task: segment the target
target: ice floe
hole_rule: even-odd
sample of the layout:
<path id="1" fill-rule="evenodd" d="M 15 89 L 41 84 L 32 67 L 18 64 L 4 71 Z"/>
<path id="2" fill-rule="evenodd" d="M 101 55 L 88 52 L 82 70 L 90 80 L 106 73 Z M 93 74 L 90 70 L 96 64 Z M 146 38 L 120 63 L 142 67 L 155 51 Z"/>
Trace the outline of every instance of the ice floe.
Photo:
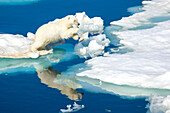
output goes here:
<path id="1" fill-rule="evenodd" d="M 143 12 L 137 13 L 136 13 L 133 15 L 128 17 L 124 17 L 120 20 L 118 21 L 114 21 L 109 24 L 113 25 L 116 25 L 121 26 L 124 28 L 122 29 L 127 29 L 134 28 L 140 26 L 144 24 L 151 24 L 150 19 L 157 17 L 166 16 L 170 16 L 170 1 L 168 0 L 154 0 L 150 1 L 144 1 L 141 3 L 145 6 L 139 9 L 144 11 Z"/>
<path id="2" fill-rule="evenodd" d="M 81 57 L 86 57 L 84 58 L 91 57 L 95 57 L 99 55 L 103 55 L 104 53 L 104 48 L 108 46 L 110 42 L 109 39 L 106 39 L 106 35 L 101 33 L 103 33 L 103 28 L 104 28 L 103 24 L 103 20 L 99 17 L 89 18 L 84 12 L 82 13 L 76 13 L 76 17 L 80 25 L 78 26 L 79 28 L 78 34 L 80 38 L 79 40 L 82 41 L 75 45 L 75 52 Z M 89 37 L 89 32 L 92 36 Z M 94 36 L 92 35 L 97 34 L 99 35 Z"/>
<path id="3" fill-rule="evenodd" d="M 104 48 L 108 46 L 110 42 L 109 39 L 106 39 L 106 35 L 104 34 L 100 34 L 100 35 L 89 37 L 88 36 L 84 37 L 84 40 L 75 45 L 75 52 L 81 57 L 86 57 L 84 58 L 91 57 L 95 57 L 99 55 L 103 55 L 104 53 Z"/>
<path id="4" fill-rule="evenodd" d="M 113 31 L 110 33 L 114 35 L 120 40 L 120 44 L 119 51 L 126 49 L 132 52 L 124 52 L 123 54 L 118 52 L 115 54 L 109 54 L 105 57 L 98 57 L 88 60 L 87 63 L 91 68 L 90 70 L 85 70 L 81 72 L 77 73 L 77 76 L 86 76 L 97 79 L 107 82 L 112 83 L 119 85 L 126 85 L 138 87 L 151 88 L 166 89 L 170 89 L 170 61 L 169 56 L 170 58 L 170 20 L 165 21 L 156 23 L 156 26 L 149 28 L 133 30 L 127 30 L 130 28 L 136 27 L 145 24 L 151 23 L 150 19 L 156 17 L 160 17 L 169 15 L 169 9 L 170 4 L 169 0 L 155 0 L 147 2 L 143 2 L 144 6 L 142 9 L 146 11 L 138 13 L 126 18 L 119 21 L 111 22 L 112 25 L 122 26 L 122 29 L 117 31 Z"/>
<path id="5" fill-rule="evenodd" d="M 150 110 L 146 113 L 170 113 L 170 95 L 165 97 L 165 96 L 156 95 L 152 95 L 148 100 L 150 104 L 149 109 Z"/>
<path id="6" fill-rule="evenodd" d="M 92 34 L 102 33 L 103 31 L 103 21 L 100 17 L 96 17 L 90 18 L 84 13 L 86 12 L 81 12 L 83 13 L 76 13 L 76 15 L 75 15 L 77 19 L 79 24 L 81 25 L 78 26 L 79 28 L 78 34 L 81 38 L 81 34 L 82 35 L 87 32 L 91 33 Z"/>
<path id="7" fill-rule="evenodd" d="M 96 79 L 89 78 L 85 76 L 77 76 L 76 79 L 80 81 L 84 82 L 87 84 L 82 84 L 83 89 L 85 89 L 87 91 L 95 93 L 101 93 L 112 94 L 122 96 L 125 98 L 139 98 L 148 97 L 153 94 L 158 94 L 162 96 L 166 96 L 170 94 L 170 90 L 163 89 L 147 88 L 136 87 L 125 85 L 119 85 L 111 83 L 106 82 Z M 92 85 L 93 86 L 89 86 L 88 84 Z"/>
<path id="8" fill-rule="evenodd" d="M 30 52 L 30 48 L 33 42 L 33 40 L 31 40 L 21 35 L 4 34 L 3 34 L 0 34 L 0 57 L 7 58 L 35 58 L 39 57 L 39 53 Z"/>

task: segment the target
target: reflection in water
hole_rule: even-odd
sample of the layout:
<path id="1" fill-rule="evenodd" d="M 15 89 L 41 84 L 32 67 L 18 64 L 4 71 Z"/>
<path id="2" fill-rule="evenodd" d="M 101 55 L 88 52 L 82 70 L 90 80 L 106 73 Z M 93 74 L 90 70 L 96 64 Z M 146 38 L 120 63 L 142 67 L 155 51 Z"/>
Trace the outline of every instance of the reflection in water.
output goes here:
<path id="1" fill-rule="evenodd" d="M 16 59 L 0 58 L 0 73 L 12 73 L 9 71 L 14 70 L 11 72 L 15 72 L 17 73 L 20 71 L 28 71 L 30 74 L 30 70 L 32 71 L 34 67 L 38 75 L 39 79 L 40 77 L 41 82 L 47 85 L 52 88 L 57 88 L 55 89 L 61 90 L 61 93 L 68 96 L 69 99 L 74 100 L 82 99 L 82 93 L 78 93 L 76 90 L 77 88 L 81 88 L 81 85 L 78 84 L 76 79 L 75 78 L 75 77 L 66 76 L 55 70 L 53 68 L 51 65 L 51 63 L 57 63 L 62 59 L 66 52 L 66 50 L 57 48 L 54 48 L 53 54 L 49 54 L 45 56 L 41 56 L 40 58 L 34 59 Z"/>
<path id="2" fill-rule="evenodd" d="M 0 58 L 0 73 L 4 72 L 2 71 L 4 70 L 7 72 L 9 71 L 9 69 L 14 69 L 17 68 L 24 67 L 28 67 L 27 69 L 31 67 L 29 66 L 36 64 L 43 65 L 43 67 L 48 67 L 52 64 L 46 62 L 57 63 L 61 60 L 59 59 L 62 59 L 66 52 L 66 50 L 57 48 L 54 48 L 53 54 L 49 54 L 45 56 L 42 56 L 38 58 L 34 59 L 30 58 L 26 59 L 22 58 L 24 59 L 18 59 L 4 58 Z M 18 69 L 16 69 L 16 72 L 18 72 Z M 7 68 L 8 70 L 6 70 L 5 70 Z"/>
<path id="3" fill-rule="evenodd" d="M 68 96 L 69 99 L 73 100 L 77 100 L 82 99 L 82 93 L 79 93 L 75 90 L 78 88 L 82 88 L 80 87 L 82 86 L 77 83 L 78 81 L 74 78 L 76 77 L 71 77 L 63 75 L 59 72 L 54 70 L 52 66 L 51 66 L 47 68 L 42 68 L 39 66 L 33 66 L 35 67 L 38 74 L 39 79 L 40 77 L 41 83 L 47 84 L 45 85 L 48 85 L 48 87 L 55 88 L 61 91 L 61 93 L 67 96 Z"/>

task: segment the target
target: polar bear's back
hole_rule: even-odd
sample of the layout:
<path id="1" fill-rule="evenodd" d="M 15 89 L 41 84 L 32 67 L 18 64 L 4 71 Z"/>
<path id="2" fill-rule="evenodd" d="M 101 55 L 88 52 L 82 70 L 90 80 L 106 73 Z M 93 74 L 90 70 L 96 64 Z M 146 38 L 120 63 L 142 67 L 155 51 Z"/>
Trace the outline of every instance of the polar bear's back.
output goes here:
<path id="1" fill-rule="evenodd" d="M 38 31 L 37 29 L 35 36 L 35 40 L 44 41 L 49 40 L 47 41 L 52 41 L 57 40 L 61 38 L 59 32 L 60 34 L 60 29 L 62 28 L 57 26 L 59 25 L 55 23 L 49 23 L 47 24 L 42 25 L 39 29 L 38 27 Z"/>

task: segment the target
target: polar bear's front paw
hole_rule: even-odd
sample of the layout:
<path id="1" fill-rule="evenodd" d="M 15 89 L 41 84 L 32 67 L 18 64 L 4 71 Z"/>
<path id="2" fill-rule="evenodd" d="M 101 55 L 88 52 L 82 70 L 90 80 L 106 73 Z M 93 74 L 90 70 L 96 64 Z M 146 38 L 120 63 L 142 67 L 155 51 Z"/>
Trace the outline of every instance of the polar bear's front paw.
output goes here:
<path id="1" fill-rule="evenodd" d="M 76 34 L 74 34 L 73 37 L 74 40 L 78 40 L 79 36 Z"/>

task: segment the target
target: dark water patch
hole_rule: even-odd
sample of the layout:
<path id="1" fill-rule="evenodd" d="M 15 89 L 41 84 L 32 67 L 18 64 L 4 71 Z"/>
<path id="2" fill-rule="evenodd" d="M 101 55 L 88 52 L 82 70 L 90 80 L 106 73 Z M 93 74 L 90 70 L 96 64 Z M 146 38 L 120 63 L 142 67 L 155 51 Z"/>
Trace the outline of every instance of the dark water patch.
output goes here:
<path id="1" fill-rule="evenodd" d="M 12 6 L 0 6 L 0 31 L 3 32 L 15 34 L 22 34 L 25 36 L 28 31 L 35 33 L 39 26 L 40 26 L 53 20 L 57 18 L 62 18 L 66 16 L 67 15 L 73 15 L 77 12 L 81 12 L 85 11 L 89 17 L 93 17 L 97 16 L 102 18 L 103 19 L 106 26 L 110 24 L 111 21 L 118 20 L 122 18 L 122 16 L 129 16 L 126 9 L 135 5 L 141 5 L 142 0 L 139 0 L 134 2 L 134 0 L 122 0 L 124 1 L 118 0 L 106 0 L 108 1 L 103 0 L 97 1 L 99 0 L 79 0 L 81 1 L 73 0 L 42 0 L 37 3 L 32 4 L 28 5 Z"/>

